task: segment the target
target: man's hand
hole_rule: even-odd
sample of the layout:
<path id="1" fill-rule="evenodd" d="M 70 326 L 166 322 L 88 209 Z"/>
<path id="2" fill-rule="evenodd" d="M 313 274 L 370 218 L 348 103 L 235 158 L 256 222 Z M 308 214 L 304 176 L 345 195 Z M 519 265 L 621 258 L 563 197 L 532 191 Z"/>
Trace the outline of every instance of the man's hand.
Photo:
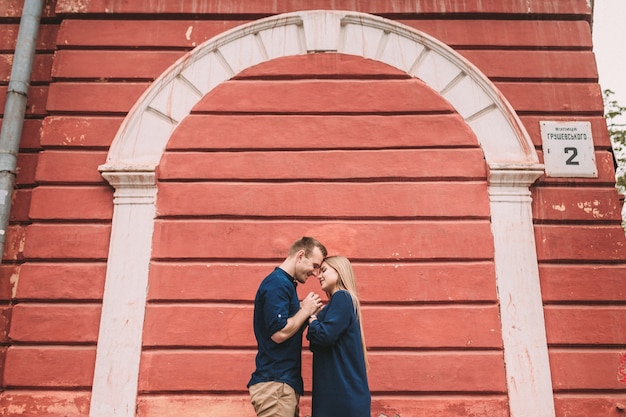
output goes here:
<path id="1" fill-rule="evenodd" d="M 294 316 L 287 319 L 287 323 L 284 328 L 272 335 L 271 338 L 275 343 L 282 343 L 291 337 L 306 323 L 310 316 L 316 313 L 322 305 L 321 299 L 317 294 L 310 292 L 300 303 L 301 308 Z"/>
<path id="2" fill-rule="evenodd" d="M 320 308 L 322 305 L 321 297 L 313 292 L 311 292 L 301 301 L 301 308 L 306 312 L 308 316 L 314 315 Z"/>

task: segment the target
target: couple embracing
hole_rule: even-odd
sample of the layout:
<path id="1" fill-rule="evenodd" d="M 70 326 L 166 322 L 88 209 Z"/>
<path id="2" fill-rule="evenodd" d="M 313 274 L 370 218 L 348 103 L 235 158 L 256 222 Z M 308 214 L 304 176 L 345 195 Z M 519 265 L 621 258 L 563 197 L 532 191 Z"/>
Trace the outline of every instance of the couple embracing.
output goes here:
<path id="1" fill-rule="evenodd" d="M 371 400 L 367 377 L 367 360 L 362 328 L 361 311 L 357 294 L 355 277 L 349 260 L 341 256 L 327 256 L 327 249 L 317 240 L 310 237 L 303 237 L 292 244 L 286 260 L 263 280 L 259 287 L 255 298 L 254 315 L 254 331 L 258 346 L 255 369 L 248 384 L 252 403 L 258 417 L 299 417 L 299 401 L 303 391 L 301 367 L 302 336 L 308 324 L 306 336 L 310 343 L 313 359 L 312 417 L 369 417 Z M 296 290 L 297 283 L 305 283 L 309 277 L 317 277 L 328 298 L 328 303 L 324 308 L 319 295 L 311 292 L 300 302 Z"/>

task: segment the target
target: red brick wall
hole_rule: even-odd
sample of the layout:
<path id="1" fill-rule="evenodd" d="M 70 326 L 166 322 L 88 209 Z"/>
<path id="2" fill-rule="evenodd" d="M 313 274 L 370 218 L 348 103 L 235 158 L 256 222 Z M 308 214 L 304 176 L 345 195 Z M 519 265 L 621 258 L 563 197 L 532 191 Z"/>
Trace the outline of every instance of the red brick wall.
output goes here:
<path id="1" fill-rule="evenodd" d="M 153 415 L 156 406 L 150 393 L 204 391 L 216 396 L 220 391 L 243 392 L 241 401 L 248 402 L 244 387 L 254 367 L 255 342 L 251 329 L 252 304 L 258 283 L 285 255 L 291 240 L 310 233 L 325 242 L 330 252 L 346 254 L 355 262 L 362 290 L 364 325 L 371 356 L 371 389 L 375 392 L 373 412 L 417 413 L 429 406 L 420 398 L 390 399 L 389 395 L 445 392 L 462 394 L 453 401 L 461 408 L 472 407 L 478 395 L 493 415 L 506 415 L 506 392 L 495 288 L 485 162 L 473 134 L 448 103 L 421 82 L 377 62 L 334 54 L 321 54 L 275 60 L 248 70 L 208 94 L 174 132 L 159 168 L 160 179 L 149 306 L 147 312 L 140 389 L 148 394 L 141 400 L 141 415 Z M 305 386 L 310 390 L 310 354 L 305 351 Z M 321 291 L 313 279 L 299 291 Z M 439 407 L 452 402 L 444 396 L 439 396 Z M 196 349 L 179 352 L 182 345 Z"/>
<path id="2" fill-rule="evenodd" d="M 211 92 L 173 134 L 159 169 L 158 211 L 142 359 L 138 413 L 146 417 L 201 413 L 208 406 L 249 414 L 244 387 L 252 367 L 254 351 L 249 319 L 256 283 L 286 254 L 268 251 L 263 241 L 279 239 L 286 249 L 295 235 L 320 226 L 329 249 L 354 257 L 364 306 L 366 333 L 372 352 L 372 384 L 375 411 L 389 415 L 508 415 L 493 272 L 484 161 L 461 119 L 431 91 L 387 67 L 344 57 L 312 57 L 277 60 L 248 71 Z M 226 30 L 267 15 L 306 9 L 354 10 L 385 16 L 430 34 L 464 55 L 491 79 L 515 108 L 540 152 L 540 120 L 591 120 L 599 179 L 540 179 L 533 189 L 533 208 L 557 416 L 618 415 L 616 404 L 626 402 L 626 386 L 617 378 L 626 334 L 623 326 L 626 274 L 623 230 L 619 226 L 619 201 L 613 187 L 613 169 L 591 42 L 587 1 L 363 1 L 224 2 L 158 2 L 125 2 L 61 0 L 47 3 L 41 27 L 23 137 L 8 241 L 0 271 L 0 360 L 2 379 L 0 409 L 8 415 L 87 416 L 112 211 L 112 191 L 97 171 L 124 116 L 151 82 L 186 51 Z M 0 10 L 0 114 L 3 110 L 22 1 L 8 0 Z M 384 246 L 404 237 L 415 258 L 396 261 Z M 375 152 L 381 139 L 393 149 Z M 392 123 L 380 124 L 381 115 L 394 115 Z M 305 182 L 290 183 L 297 171 Z"/>

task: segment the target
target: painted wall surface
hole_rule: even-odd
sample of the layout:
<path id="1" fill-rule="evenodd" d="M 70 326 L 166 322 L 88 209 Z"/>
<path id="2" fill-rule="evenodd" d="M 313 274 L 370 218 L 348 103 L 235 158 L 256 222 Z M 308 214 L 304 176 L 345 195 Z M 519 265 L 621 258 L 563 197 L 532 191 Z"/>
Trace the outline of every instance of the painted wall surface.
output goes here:
<path id="1" fill-rule="evenodd" d="M 155 349 L 143 354 L 139 390 L 154 391 L 237 390 L 252 372 L 255 340 L 249 331 L 252 301 L 259 282 L 273 266 L 266 259 L 280 259 L 293 235 L 316 235 L 326 243 L 330 252 L 347 253 L 355 261 L 361 285 L 365 330 L 371 353 L 371 389 L 379 393 L 373 408 L 378 412 L 406 413 L 427 406 L 413 395 L 418 392 L 449 391 L 479 393 L 481 406 L 505 416 L 504 377 L 488 216 L 489 212 L 484 160 L 474 136 L 459 116 L 451 113 L 450 105 L 418 80 L 375 62 L 336 54 L 313 54 L 275 60 L 252 68 L 209 93 L 176 130 L 161 161 L 151 277 L 151 296 L 146 317 L 144 346 Z M 437 408 L 474 409 L 477 398 L 439 398 Z M 204 349 L 181 354 L 173 361 L 169 347 L 182 344 Z M 304 352 L 306 386 L 310 388 L 310 353 Z M 299 292 L 319 291 L 319 284 L 310 280 Z M 142 402 L 147 414 L 156 406 L 148 396 Z M 224 363 L 222 348 L 232 351 L 232 362 Z M 172 294 L 184 294 L 183 300 L 172 300 Z M 407 398 L 385 398 L 403 393 Z"/>
<path id="2" fill-rule="evenodd" d="M 503 301 L 497 283 L 489 185 L 492 180 L 483 149 L 464 116 L 430 83 L 381 61 L 331 51 L 273 58 L 238 72 L 203 95 L 172 132 L 155 172 L 156 204 L 138 369 L 136 408 L 126 412 L 144 417 L 253 415 L 245 387 L 254 365 L 255 346 L 251 326 L 252 302 L 258 283 L 284 257 L 291 242 L 305 233 L 319 237 L 332 253 L 343 253 L 355 263 L 372 366 L 373 416 L 514 416 L 503 339 L 501 311 L 517 306 Z M 591 11 L 586 1 L 389 1 L 189 2 L 46 1 L 31 84 L 8 237 L 0 270 L 0 410 L 7 416 L 89 416 L 95 416 L 92 395 L 112 229 L 114 190 L 100 172 L 123 121 L 154 81 L 179 59 L 212 38 L 265 17 L 306 10 L 347 10 L 380 16 L 426 34 L 449 46 L 489 79 L 515 111 L 542 162 L 541 120 L 591 122 L 598 178 L 553 178 L 543 175 L 532 185 L 532 215 L 549 363 L 548 375 L 554 391 L 554 417 L 619 416 L 626 408 L 626 240 L 620 224 L 620 202 L 614 187 L 614 170 L 591 42 Z M 4 104 L 22 2 L 11 0 L 0 6 L 0 114 Z M 310 390 L 310 352 L 303 350 L 305 389 Z M 298 289 L 301 295 L 318 288 L 312 280 Z M 310 393 L 303 398 L 303 415 L 310 413 Z"/>

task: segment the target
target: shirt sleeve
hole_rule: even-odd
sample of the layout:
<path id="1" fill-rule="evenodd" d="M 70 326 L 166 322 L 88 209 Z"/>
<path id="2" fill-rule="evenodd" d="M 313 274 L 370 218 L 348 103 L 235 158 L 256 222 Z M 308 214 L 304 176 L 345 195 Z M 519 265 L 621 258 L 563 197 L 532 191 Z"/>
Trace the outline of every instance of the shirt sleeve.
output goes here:
<path id="1" fill-rule="evenodd" d="M 265 297 L 264 316 L 264 320 L 270 336 L 286 327 L 291 301 L 291 295 L 290 288 L 283 286 L 278 286 L 266 292 Z"/>
<path id="2" fill-rule="evenodd" d="M 340 336 L 349 326 L 353 317 L 353 305 L 351 297 L 347 291 L 339 291 L 333 295 L 330 303 L 324 308 L 327 309 L 323 318 L 310 322 L 306 338 L 311 342 L 323 346 L 330 346 L 336 343 Z"/>

